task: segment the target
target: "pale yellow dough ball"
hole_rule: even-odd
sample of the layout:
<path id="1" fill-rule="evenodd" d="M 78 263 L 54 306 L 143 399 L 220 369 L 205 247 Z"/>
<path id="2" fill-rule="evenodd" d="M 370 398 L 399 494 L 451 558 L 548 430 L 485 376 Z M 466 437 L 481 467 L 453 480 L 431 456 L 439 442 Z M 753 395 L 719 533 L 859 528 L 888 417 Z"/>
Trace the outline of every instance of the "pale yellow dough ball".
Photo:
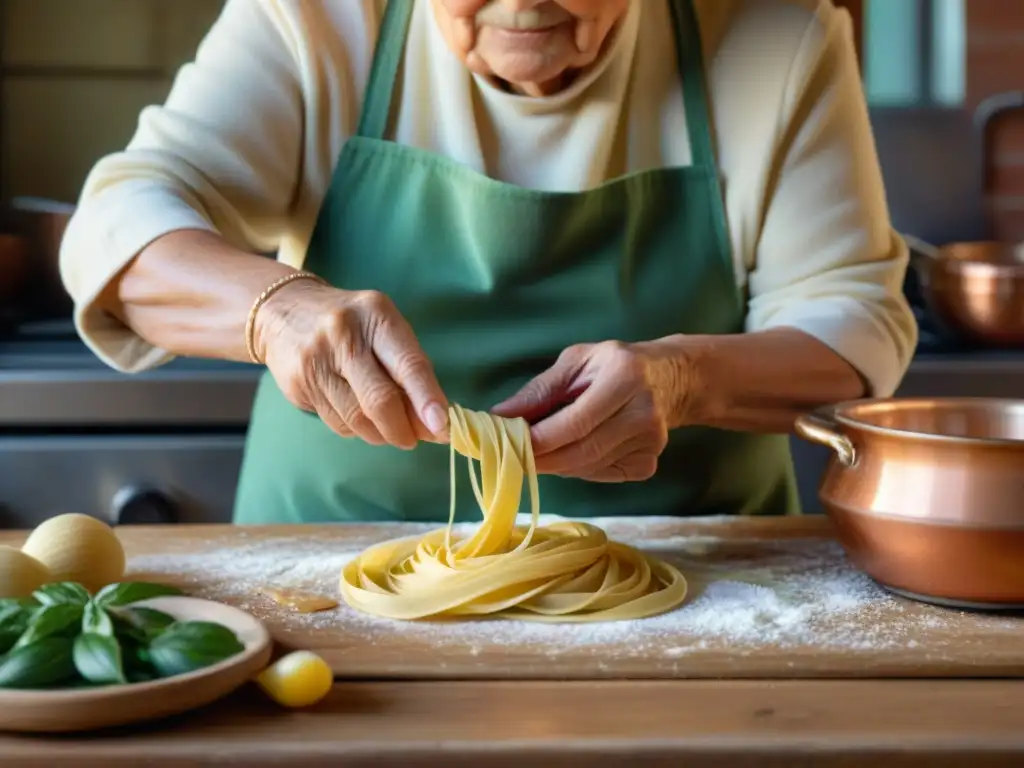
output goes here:
<path id="1" fill-rule="evenodd" d="M 12 547 L 0 545 L 0 599 L 28 597 L 38 588 L 49 581 L 51 577 L 45 566 L 32 557 Z"/>
<path id="2" fill-rule="evenodd" d="M 45 521 L 32 532 L 22 549 L 24 553 L 33 557 L 45 566 L 54 582 L 76 582 L 93 592 L 124 577 L 126 561 L 124 549 L 110 526 L 90 516 L 79 514 L 63 514 Z"/>

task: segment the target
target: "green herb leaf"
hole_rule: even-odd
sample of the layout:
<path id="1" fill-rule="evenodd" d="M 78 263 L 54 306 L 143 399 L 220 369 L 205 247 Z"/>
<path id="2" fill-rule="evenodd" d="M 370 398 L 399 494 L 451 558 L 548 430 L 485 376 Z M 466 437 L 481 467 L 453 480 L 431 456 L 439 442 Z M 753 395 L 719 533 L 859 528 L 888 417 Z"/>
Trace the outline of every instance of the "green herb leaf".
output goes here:
<path id="1" fill-rule="evenodd" d="M 181 595 L 182 591 L 175 587 L 155 583 L 137 582 L 126 582 L 108 585 L 98 592 L 95 599 L 97 603 L 104 607 L 122 606 L 141 601 L 163 596 L 174 596 Z"/>
<path id="2" fill-rule="evenodd" d="M 99 605 L 95 601 L 91 601 L 85 605 L 82 620 L 82 633 L 90 633 L 113 637 L 115 633 L 113 621 L 105 609 Z"/>
<path id="3" fill-rule="evenodd" d="M 216 664 L 244 650 L 244 646 L 230 629 L 213 622 L 176 622 L 154 639 L 149 647 L 149 655 L 153 666 L 161 677 L 169 677 L 189 672 Z"/>
<path id="4" fill-rule="evenodd" d="M 75 639 L 73 647 L 73 659 L 74 665 L 80 675 L 91 682 L 99 684 L 127 683 L 124 673 L 121 648 L 118 642 L 114 637 L 91 633 L 83 633 Z"/>
<path id="5" fill-rule="evenodd" d="M 14 650 L 0 661 L 0 688 L 13 689 L 23 689 L 53 686 L 67 681 L 73 678 L 76 670 L 73 659 L 72 640 L 57 636 L 44 638 L 32 644 Z"/>
<path id="6" fill-rule="evenodd" d="M 235 648 L 236 652 L 242 650 L 243 646 L 232 630 L 220 624 L 204 621 L 177 621 L 165 632 L 175 637 L 182 638 L 196 645 L 225 647 L 226 648 Z"/>
<path id="7" fill-rule="evenodd" d="M 83 612 L 83 606 L 67 603 L 59 603 L 45 606 L 34 613 L 29 621 L 26 629 L 14 645 L 15 649 L 25 647 L 47 637 L 58 635 L 65 636 L 71 628 L 77 629 L 76 625 L 82 620 Z"/>
<path id="8" fill-rule="evenodd" d="M 68 582 L 43 585 L 40 589 L 33 593 L 33 597 L 44 606 L 60 604 L 69 604 L 78 605 L 84 608 L 85 604 L 91 599 L 87 590 L 79 584 Z"/>
<path id="9" fill-rule="evenodd" d="M 123 634 L 147 642 L 170 626 L 175 623 L 174 617 L 158 610 L 142 607 L 111 609 L 116 623 L 116 631 L 118 635 Z"/>
<path id="10" fill-rule="evenodd" d="M 6 609 L 0 617 L 0 654 L 8 652 L 28 628 L 33 613 L 32 609 L 16 608 L 12 611 Z"/>
<path id="11" fill-rule="evenodd" d="M 31 610 L 39 607 L 40 604 L 32 596 L 27 598 L 10 598 L 0 599 L 0 615 L 4 614 L 8 609 L 15 608 L 26 610 Z"/>
<path id="12" fill-rule="evenodd" d="M 127 676 L 133 671 L 143 670 L 152 673 L 152 668 L 148 651 L 146 646 L 129 638 L 121 641 L 123 665 Z"/>
<path id="13" fill-rule="evenodd" d="M 0 631 L 2 631 L 10 624 L 17 620 L 25 614 L 26 610 L 20 606 L 15 604 L 8 605 L 0 605 Z"/>

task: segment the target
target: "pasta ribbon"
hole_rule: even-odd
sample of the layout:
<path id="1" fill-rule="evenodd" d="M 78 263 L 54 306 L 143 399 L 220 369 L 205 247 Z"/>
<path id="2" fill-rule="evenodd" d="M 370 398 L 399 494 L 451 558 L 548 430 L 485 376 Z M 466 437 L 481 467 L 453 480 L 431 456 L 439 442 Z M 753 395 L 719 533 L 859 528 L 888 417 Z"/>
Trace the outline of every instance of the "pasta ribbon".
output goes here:
<path id="1" fill-rule="evenodd" d="M 450 407 L 451 497 L 448 525 L 423 536 L 392 540 L 368 548 L 343 568 L 339 589 L 347 605 L 369 614 L 399 620 L 485 616 L 544 622 L 593 622 L 638 619 L 666 612 L 684 603 L 688 583 L 678 568 L 610 539 L 600 528 L 585 522 L 564 522 L 540 526 L 540 499 L 529 426 L 524 419 L 508 419 L 455 406 Z M 456 453 L 466 457 L 472 488 L 484 518 L 473 534 L 459 538 L 455 533 Z M 529 486 L 531 517 L 529 526 L 516 525 L 524 482 Z"/>

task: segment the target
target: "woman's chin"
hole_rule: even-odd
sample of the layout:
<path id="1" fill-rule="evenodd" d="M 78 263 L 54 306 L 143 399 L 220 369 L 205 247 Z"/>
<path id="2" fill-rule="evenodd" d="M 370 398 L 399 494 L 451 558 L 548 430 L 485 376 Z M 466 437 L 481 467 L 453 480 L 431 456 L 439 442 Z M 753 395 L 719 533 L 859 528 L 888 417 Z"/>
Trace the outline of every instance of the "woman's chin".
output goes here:
<path id="1" fill-rule="evenodd" d="M 544 46 L 505 45 L 498 35 L 498 39 L 489 40 L 486 45 L 482 39 L 474 51 L 487 66 L 493 76 L 514 85 L 541 84 L 559 81 L 567 70 L 573 67 L 579 56 L 577 51 L 560 41 Z"/>
<path id="2" fill-rule="evenodd" d="M 515 91 L 535 95 L 545 95 L 557 91 L 567 68 L 566 66 L 552 66 L 547 62 L 536 62 L 524 61 L 520 56 L 518 60 L 510 62 L 501 62 L 497 65 L 489 64 L 490 74 L 495 77 L 509 84 Z"/>

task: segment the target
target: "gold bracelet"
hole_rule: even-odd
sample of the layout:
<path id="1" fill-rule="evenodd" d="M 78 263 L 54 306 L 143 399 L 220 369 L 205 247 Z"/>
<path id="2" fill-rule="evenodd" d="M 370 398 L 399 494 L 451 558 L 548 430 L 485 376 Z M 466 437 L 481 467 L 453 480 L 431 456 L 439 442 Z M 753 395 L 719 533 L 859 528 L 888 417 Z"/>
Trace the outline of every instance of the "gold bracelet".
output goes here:
<path id="1" fill-rule="evenodd" d="M 258 365 L 263 364 L 256 351 L 254 335 L 255 331 L 255 322 L 258 312 L 268 299 L 272 297 L 279 289 L 296 280 L 303 279 L 312 280 L 321 284 L 327 284 L 324 279 L 312 273 L 303 271 L 296 271 L 278 279 L 269 286 L 256 298 L 249 312 L 245 329 L 245 336 L 248 353 L 252 362 Z"/>

